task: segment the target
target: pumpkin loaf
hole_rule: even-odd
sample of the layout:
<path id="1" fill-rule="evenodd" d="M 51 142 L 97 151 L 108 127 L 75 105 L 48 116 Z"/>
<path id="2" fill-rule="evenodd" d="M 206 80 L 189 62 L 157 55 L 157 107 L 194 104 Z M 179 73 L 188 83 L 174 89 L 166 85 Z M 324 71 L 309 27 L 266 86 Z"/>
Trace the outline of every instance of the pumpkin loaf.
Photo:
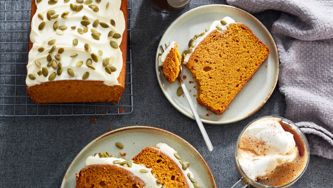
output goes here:
<path id="1" fill-rule="evenodd" d="M 191 72 L 196 80 L 198 85 L 197 101 L 202 105 L 217 114 L 222 114 L 228 107 L 233 100 L 251 78 L 265 61 L 268 57 L 269 51 L 268 47 L 259 40 L 248 27 L 241 23 L 234 22 L 231 18 L 227 17 L 220 21 L 215 21 L 211 26 L 210 30 L 197 36 L 190 41 L 189 50 L 184 53 L 184 63 Z"/>
<path id="2" fill-rule="evenodd" d="M 95 155 L 87 158 L 86 162 L 86 166 L 77 174 L 76 181 L 76 188 L 92 188 L 90 187 L 99 188 L 109 187 L 116 188 L 161 188 L 161 185 L 157 183 L 156 178 L 152 175 L 152 170 L 142 165 L 139 165 L 121 158 L 109 157 L 102 157 Z"/>
<path id="3" fill-rule="evenodd" d="M 162 64 L 162 71 L 165 78 L 169 83 L 172 83 L 176 81 L 180 72 L 181 60 L 181 56 L 178 49 L 178 45 L 177 43 L 173 41 L 163 52 L 161 55 L 161 59 L 160 60 Z"/>
<path id="4" fill-rule="evenodd" d="M 198 184 L 193 177 L 193 175 L 189 168 L 190 164 L 182 159 L 173 148 L 164 143 L 160 143 L 153 147 L 147 147 L 143 149 L 140 153 L 133 158 L 133 161 L 138 164 L 142 164 L 149 168 L 151 168 L 153 173 L 157 179 L 164 187 L 171 188 L 193 188 L 198 187 Z"/>
<path id="5" fill-rule="evenodd" d="M 32 0 L 32 10 L 29 60 L 27 66 L 27 75 L 26 79 L 27 91 L 33 101 L 37 103 L 61 103 L 96 102 L 118 102 L 125 88 L 126 57 L 127 31 L 127 0 L 108 0 L 92 1 L 62 0 L 56 1 L 44 0 L 38 1 Z"/>

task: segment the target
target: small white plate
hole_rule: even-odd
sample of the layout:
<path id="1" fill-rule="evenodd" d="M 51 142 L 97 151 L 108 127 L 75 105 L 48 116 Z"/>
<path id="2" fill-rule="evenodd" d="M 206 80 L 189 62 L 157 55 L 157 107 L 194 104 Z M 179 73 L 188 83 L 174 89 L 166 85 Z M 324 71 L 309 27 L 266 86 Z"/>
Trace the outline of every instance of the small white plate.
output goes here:
<path id="1" fill-rule="evenodd" d="M 118 155 L 120 150 L 115 147 L 115 142 L 120 142 L 124 144 L 124 149 L 120 151 L 126 153 L 126 159 L 130 159 L 140 152 L 144 147 L 153 146 L 161 142 L 166 143 L 175 149 L 186 161 L 190 162 L 190 168 L 199 184 L 200 185 L 205 185 L 205 187 L 217 188 L 212 172 L 206 162 L 195 148 L 182 138 L 170 132 L 158 128 L 143 126 L 132 126 L 119 129 L 106 133 L 92 141 L 85 147 L 79 153 L 72 162 L 67 170 L 62 182 L 61 188 L 74 188 L 76 184 L 76 175 L 85 165 L 85 161 L 87 157 L 97 153 L 106 151 L 111 154 Z"/>
<path id="2" fill-rule="evenodd" d="M 279 68 L 279 59 L 276 45 L 271 35 L 262 23 L 253 16 L 247 12 L 238 8 L 226 5 L 206 5 L 191 10 L 185 13 L 175 20 L 169 27 L 164 34 L 160 42 L 159 47 L 172 41 L 177 41 L 181 52 L 187 48 L 188 42 L 194 35 L 200 33 L 210 26 L 213 21 L 221 19 L 226 16 L 232 17 L 234 19 L 238 22 L 242 22 L 250 28 L 260 40 L 264 42 L 269 47 L 270 53 L 268 58 L 266 61 L 242 90 L 233 101 L 227 110 L 221 115 L 216 115 L 209 111 L 204 107 L 199 105 L 196 101 L 196 97 L 194 96 L 197 92 L 194 79 L 189 71 L 185 67 L 183 70 L 186 76 L 185 84 L 192 95 L 192 99 L 197 106 L 198 112 L 203 122 L 213 124 L 225 124 L 239 121 L 251 115 L 260 109 L 266 102 L 274 91 L 278 80 Z M 178 110 L 185 115 L 193 119 L 194 118 L 185 97 L 183 96 L 177 96 L 177 90 L 179 86 L 178 82 L 171 84 L 168 83 L 160 72 L 159 68 L 158 55 L 160 52 L 160 48 L 158 48 L 156 56 L 156 62 L 155 67 L 159 84 L 164 94 L 171 104 Z M 193 81 L 193 83 L 189 83 L 189 81 Z"/>

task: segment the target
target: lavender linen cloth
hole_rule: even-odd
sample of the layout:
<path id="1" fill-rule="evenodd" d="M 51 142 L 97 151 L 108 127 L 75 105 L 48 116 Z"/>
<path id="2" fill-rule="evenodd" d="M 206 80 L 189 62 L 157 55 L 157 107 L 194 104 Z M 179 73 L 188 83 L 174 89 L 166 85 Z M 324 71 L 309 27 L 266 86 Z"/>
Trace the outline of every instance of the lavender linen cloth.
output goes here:
<path id="1" fill-rule="evenodd" d="M 272 33 L 276 41 L 280 55 L 281 67 L 279 82 L 280 91 L 285 95 L 286 103 L 286 117 L 298 123 L 296 123 L 307 136 L 310 143 L 311 153 L 326 158 L 333 159 L 333 59 L 333 0 L 231 0 L 226 0 L 230 4 L 245 9 L 251 12 L 258 12 L 266 10 L 276 10 L 282 12 L 281 17 L 272 25 Z"/>

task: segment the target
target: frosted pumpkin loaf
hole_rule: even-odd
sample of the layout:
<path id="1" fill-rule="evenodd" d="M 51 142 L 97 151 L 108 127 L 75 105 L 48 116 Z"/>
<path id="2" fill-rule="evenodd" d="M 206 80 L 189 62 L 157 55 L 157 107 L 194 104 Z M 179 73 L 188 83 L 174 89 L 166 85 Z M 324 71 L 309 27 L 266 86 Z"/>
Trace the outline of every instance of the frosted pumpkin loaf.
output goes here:
<path id="1" fill-rule="evenodd" d="M 32 100 L 37 103 L 60 103 L 93 102 L 118 102 L 125 88 L 126 59 L 127 39 L 127 0 L 32 0 L 32 10 L 29 60 L 27 66 L 27 77 L 26 79 L 27 91 Z"/>
<path id="2" fill-rule="evenodd" d="M 197 99 L 198 103 L 206 107 L 213 112 L 217 114 L 222 114 L 242 89 L 265 61 L 269 54 L 269 50 L 267 46 L 257 38 L 253 32 L 245 25 L 234 21 L 231 17 L 226 17 L 221 20 L 214 21 L 209 30 L 197 35 L 189 41 L 189 49 L 183 53 L 183 62 L 190 71 L 198 84 L 198 88 Z"/>

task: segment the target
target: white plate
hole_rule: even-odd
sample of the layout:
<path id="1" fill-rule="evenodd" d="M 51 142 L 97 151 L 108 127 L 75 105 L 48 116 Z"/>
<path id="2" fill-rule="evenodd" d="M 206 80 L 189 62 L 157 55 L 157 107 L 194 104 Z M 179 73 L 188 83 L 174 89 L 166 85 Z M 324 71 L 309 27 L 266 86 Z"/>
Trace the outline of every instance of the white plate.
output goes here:
<path id="1" fill-rule="evenodd" d="M 207 187 L 215 188 L 217 187 L 212 173 L 209 167 L 197 150 L 186 141 L 180 137 L 170 132 L 158 128 L 142 126 L 133 126 L 119 129 L 106 133 L 92 141 L 85 147 L 79 153 L 72 162 L 67 170 L 62 182 L 61 188 L 75 188 L 76 175 L 85 165 L 85 161 L 87 157 L 99 152 L 104 152 L 106 151 L 117 156 L 120 150 L 115 147 L 115 143 L 119 142 L 123 143 L 125 147 L 122 151 L 126 153 L 126 159 L 130 159 L 140 152 L 144 147 L 153 146 L 160 142 L 166 143 L 175 149 L 186 161 L 190 162 L 190 168 L 199 184 L 200 185 L 207 185 Z"/>
<path id="2" fill-rule="evenodd" d="M 159 46 L 173 41 L 177 41 L 181 52 L 187 48 L 188 42 L 194 35 L 200 33 L 210 26 L 213 21 L 221 19 L 226 16 L 230 16 L 238 22 L 241 22 L 248 26 L 256 35 L 261 40 L 269 47 L 270 51 L 269 57 L 248 83 L 237 96 L 226 111 L 221 115 L 216 115 L 206 109 L 198 104 L 194 95 L 196 94 L 195 84 L 191 84 L 188 82 L 194 80 L 188 70 L 184 68 L 184 72 L 187 77 L 185 81 L 187 87 L 191 93 L 192 99 L 197 106 L 198 112 L 203 122 L 213 124 L 225 124 L 241 120 L 253 114 L 263 106 L 272 94 L 277 83 L 279 71 L 279 61 L 277 49 L 274 40 L 269 32 L 262 23 L 253 16 L 243 10 L 227 5 L 206 5 L 191 10 L 185 13 L 175 20 L 169 27 L 164 34 L 160 42 Z M 178 97 L 176 91 L 179 86 L 177 82 L 170 84 L 167 82 L 159 70 L 158 54 L 160 53 L 160 48 L 158 48 L 156 56 L 156 62 L 155 67 L 159 84 L 164 94 L 171 104 L 178 110 L 185 115 L 193 119 L 192 113 L 184 96 Z"/>

